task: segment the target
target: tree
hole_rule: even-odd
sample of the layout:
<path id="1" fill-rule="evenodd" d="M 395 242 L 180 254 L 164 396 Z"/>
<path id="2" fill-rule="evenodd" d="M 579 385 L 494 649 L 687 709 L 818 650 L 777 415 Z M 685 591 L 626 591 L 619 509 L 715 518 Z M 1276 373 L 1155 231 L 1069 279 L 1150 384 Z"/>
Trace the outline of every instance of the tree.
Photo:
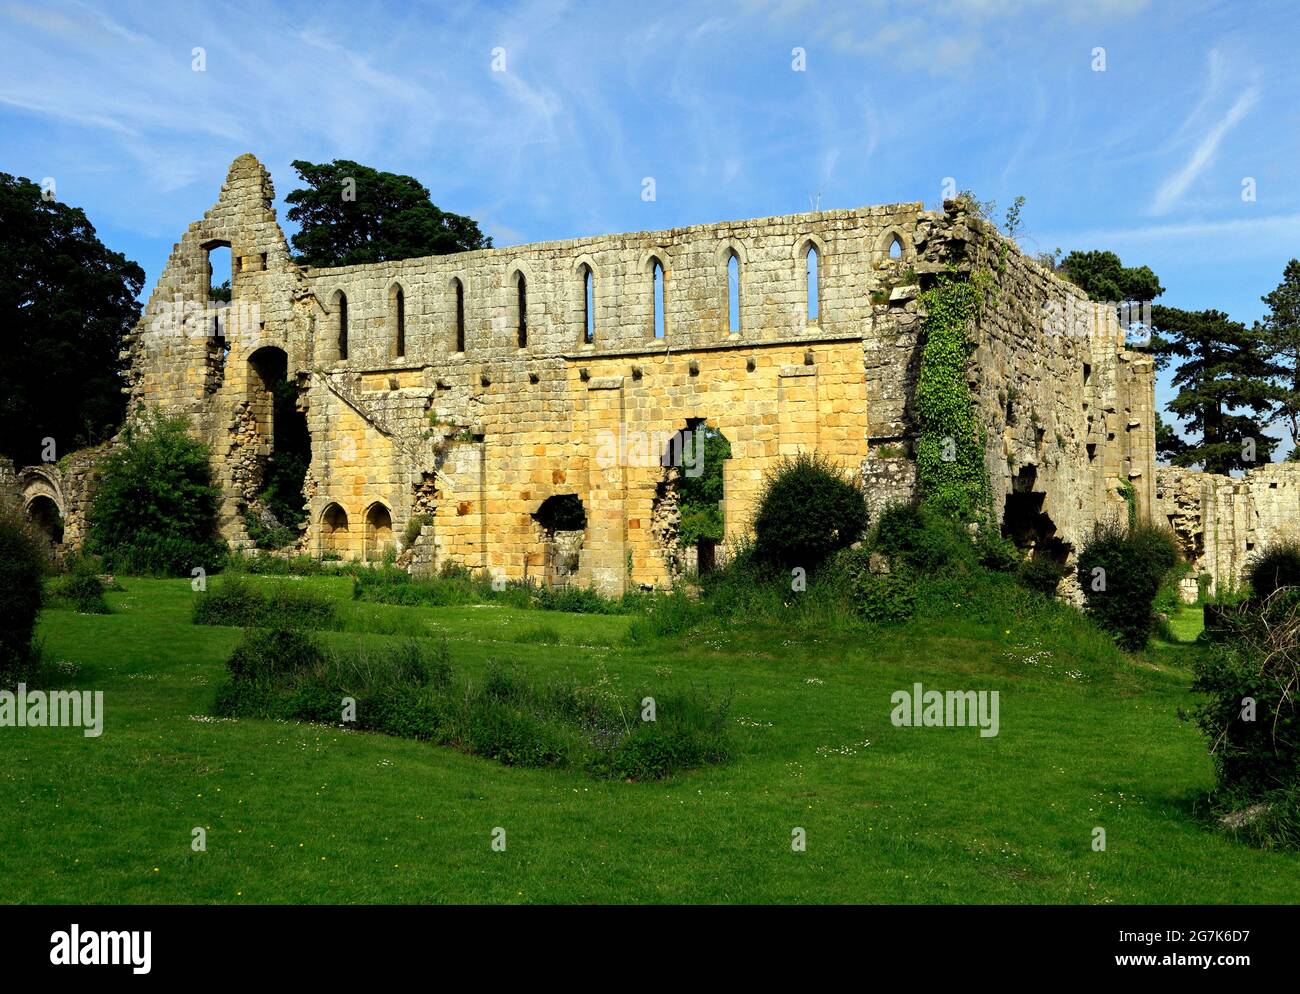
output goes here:
<path id="1" fill-rule="evenodd" d="M 107 458 L 88 514 L 89 538 L 87 551 L 101 555 L 107 568 L 119 572 L 189 576 L 194 568 L 217 569 L 225 546 L 216 533 L 220 488 L 213 484 L 207 445 L 189 435 L 185 417 L 167 417 L 156 410 L 123 432 L 123 444 Z"/>
<path id="2" fill-rule="evenodd" d="M 1063 276 L 1082 289 L 1092 301 L 1117 303 L 1152 301 L 1165 291 L 1156 275 L 1148 266 L 1126 267 L 1115 252 L 1094 250 L 1090 251 L 1072 251 L 1060 261 L 1058 269 Z"/>
<path id="3" fill-rule="evenodd" d="M 1300 461 L 1300 260 L 1292 259 L 1286 265 L 1282 281 L 1276 289 L 1261 299 L 1270 309 L 1263 321 L 1265 343 L 1278 370 L 1279 395 L 1274 412 L 1275 420 L 1284 421 L 1290 436 L 1292 447 L 1288 457 L 1291 461 Z"/>
<path id="4" fill-rule="evenodd" d="M 300 263 L 316 267 L 339 266 L 443 254 L 492 247 L 491 238 L 483 235 L 474 219 L 443 211 L 432 203 L 429 190 L 413 177 L 380 171 L 346 159 L 319 165 L 297 159 L 292 164 L 306 186 L 287 195 L 287 218 L 300 226 L 292 241 Z"/>
<path id="5" fill-rule="evenodd" d="M 1235 469 L 1246 469 L 1268 461 L 1277 440 L 1264 434 L 1262 416 L 1272 411 L 1279 392 L 1273 382 L 1277 369 L 1267 358 L 1260 326 L 1249 328 L 1217 310 L 1191 311 L 1159 306 L 1153 308 L 1153 323 L 1158 334 L 1162 356 L 1180 359 L 1171 382 L 1179 391 L 1166 408 L 1183 420 L 1188 431 L 1200 438 L 1173 456 L 1173 463 L 1182 466 L 1202 465 L 1207 472 L 1226 474 Z"/>
<path id="6" fill-rule="evenodd" d="M 144 273 L 140 266 L 104 246 L 82 210 L 43 196 L 42 188 L 30 180 L 0 172 L 0 328 L 0 452 L 22 465 L 39 461 L 46 446 L 42 439 L 54 438 L 56 455 L 104 439 L 117 429 L 124 415 L 122 340 L 139 319 Z"/>
<path id="7" fill-rule="evenodd" d="M 1155 415 L 1155 446 L 1157 459 L 1166 462 L 1172 462 L 1188 448 L 1187 442 L 1180 436 L 1172 425 L 1164 420 L 1157 411 Z"/>
<path id="8" fill-rule="evenodd" d="M 688 453 L 687 447 L 700 446 L 700 452 L 689 452 L 690 461 L 698 461 L 699 473 L 687 465 L 679 475 L 676 486 L 679 504 L 680 520 L 678 540 L 682 546 L 696 545 L 701 540 L 721 541 L 724 537 L 724 523 L 720 508 L 720 502 L 724 496 L 723 481 L 723 462 L 732 455 L 729 441 L 721 432 L 704 422 L 689 422 L 686 435 L 682 440 L 683 452 Z"/>

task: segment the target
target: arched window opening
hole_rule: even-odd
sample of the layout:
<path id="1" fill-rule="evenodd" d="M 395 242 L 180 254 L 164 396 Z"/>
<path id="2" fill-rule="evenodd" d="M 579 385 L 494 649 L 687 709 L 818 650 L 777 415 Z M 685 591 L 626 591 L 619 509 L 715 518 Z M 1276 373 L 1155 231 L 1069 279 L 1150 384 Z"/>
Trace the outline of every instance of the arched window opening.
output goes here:
<path id="1" fill-rule="evenodd" d="M 365 561 L 370 562 L 382 561 L 387 552 L 394 547 L 391 513 L 383 503 L 374 503 L 367 512 L 365 526 Z"/>
<path id="2" fill-rule="evenodd" d="M 393 325 L 393 356 L 399 358 L 405 356 L 405 308 L 404 289 L 399 285 L 395 284 L 390 294 L 390 309 Z"/>
<path id="3" fill-rule="evenodd" d="M 526 281 L 523 273 L 519 271 L 516 275 L 516 298 L 517 342 L 518 348 L 522 349 L 527 347 L 527 300 Z"/>
<path id="4" fill-rule="evenodd" d="M 652 289 L 653 331 L 654 337 L 661 340 L 665 338 L 665 285 L 664 270 L 661 262 L 658 258 L 654 258 L 652 264 Z"/>
<path id="5" fill-rule="evenodd" d="M 455 351 L 462 354 L 465 350 L 465 334 L 464 287 L 460 279 L 453 279 L 455 299 Z"/>
<path id="6" fill-rule="evenodd" d="M 815 323 L 819 321 L 820 315 L 819 253 L 814 245 L 809 244 L 806 254 L 806 284 L 807 318 L 808 323 Z"/>
<path id="7" fill-rule="evenodd" d="M 348 540 L 348 517 L 346 512 L 338 503 L 330 503 L 321 516 L 321 559 L 340 559 L 349 551 Z"/>
<path id="8" fill-rule="evenodd" d="M 904 247 L 901 239 L 896 233 L 892 237 L 889 248 L 889 255 L 891 259 L 897 260 L 902 258 L 904 251 Z"/>
<path id="9" fill-rule="evenodd" d="M 583 264 L 581 271 L 583 279 L 583 309 L 584 313 L 583 340 L 585 344 L 594 344 L 595 336 L 595 312 L 594 289 L 594 277 L 590 266 Z"/>
<path id="10" fill-rule="evenodd" d="M 669 526 L 655 532 L 674 574 L 710 571 L 716 565 L 716 547 L 724 541 L 726 533 L 724 463 L 732 457 L 731 443 L 721 432 L 701 418 L 690 418 L 684 427 L 670 436 L 661 458 L 664 476 L 657 488 L 654 506 Z"/>
<path id="11" fill-rule="evenodd" d="M 733 249 L 729 255 L 727 265 L 727 280 L 729 319 L 728 326 L 730 334 L 739 334 L 741 330 L 740 301 L 740 261 L 737 253 Z"/>
<path id="12" fill-rule="evenodd" d="M 338 360 L 346 360 L 348 356 L 348 303 L 346 295 L 342 291 L 338 291 L 335 307 L 336 315 L 336 336 L 337 356 Z"/>
<path id="13" fill-rule="evenodd" d="M 44 535 L 51 545 L 58 545 L 63 542 L 64 532 L 64 522 L 58 506 L 51 497 L 42 494 L 36 496 L 27 504 L 26 511 L 28 518 Z"/>

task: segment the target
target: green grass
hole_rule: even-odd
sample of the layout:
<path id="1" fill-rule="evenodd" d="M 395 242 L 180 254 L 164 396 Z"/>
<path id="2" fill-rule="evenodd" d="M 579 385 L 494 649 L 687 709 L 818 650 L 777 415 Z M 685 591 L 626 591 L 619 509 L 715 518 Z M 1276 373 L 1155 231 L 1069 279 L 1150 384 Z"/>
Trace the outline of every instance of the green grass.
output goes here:
<path id="1" fill-rule="evenodd" d="M 1185 647 L 1164 647 L 1133 661 L 1078 660 L 1037 632 L 1009 630 L 961 613 L 867 634 L 806 636 L 765 626 L 718 625 L 677 641 L 627 645 L 629 617 L 525 611 L 492 605 L 422 608 L 352 602 L 350 578 L 294 579 L 338 600 L 342 630 L 320 634 L 338 645 L 419 635 L 447 637 L 457 671 L 484 674 L 493 662 L 520 665 L 540 678 L 570 676 L 628 691 L 642 686 L 733 695 L 735 760 L 655 783 L 601 782 L 576 771 L 520 770 L 430 744 L 321 726 L 207 718 L 238 629 L 192 625 L 189 581 L 125 579 L 104 617 L 48 609 L 39 630 L 59 686 L 105 691 L 105 732 L 96 740 L 71 729 L 0 729 L 0 900 L 8 902 L 1293 902 L 1300 899 L 1300 857 L 1249 849 L 1206 829 L 1192 805 L 1212 784 L 1211 765 L 1197 732 L 1175 715 L 1190 699 Z M 897 729 L 889 723 L 889 695 L 918 681 L 933 689 L 999 689 L 1002 734 L 982 740 L 973 729 Z M 191 852 L 191 830 L 206 828 L 208 852 Z M 807 831 L 807 852 L 790 851 L 795 826 Z M 506 829 L 507 851 L 491 851 L 491 832 Z M 1107 830 L 1107 851 L 1090 848 L 1097 826 Z"/>

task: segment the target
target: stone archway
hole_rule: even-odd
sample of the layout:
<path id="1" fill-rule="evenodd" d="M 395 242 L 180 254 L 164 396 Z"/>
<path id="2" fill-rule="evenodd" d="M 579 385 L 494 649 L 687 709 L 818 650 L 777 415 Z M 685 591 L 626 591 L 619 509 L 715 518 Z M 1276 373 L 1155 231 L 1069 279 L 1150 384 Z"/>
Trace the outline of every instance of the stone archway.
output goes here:
<path id="1" fill-rule="evenodd" d="M 62 512 L 55 500 L 50 495 L 38 494 L 26 502 L 25 507 L 28 518 L 45 536 L 52 546 L 62 545 L 64 537 L 64 520 Z"/>
<path id="2" fill-rule="evenodd" d="M 394 547 L 391 512 L 387 506 L 380 502 L 376 502 L 367 509 L 365 519 L 365 536 L 364 557 L 366 562 L 375 562 L 382 561 L 386 552 Z"/>
<path id="3" fill-rule="evenodd" d="M 246 423 L 252 428 L 254 456 L 248 468 L 244 496 L 250 510 L 263 526 L 259 531 L 269 540 L 267 548 L 281 544 L 288 535 L 290 545 L 306 525 L 304 485 L 311 458 L 311 439 L 305 415 L 298 405 L 298 387 L 289 379 L 287 355 L 283 349 L 266 345 L 254 351 L 248 358 Z"/>
<path id="4" fill-rule="evenodd" d="M 684 572 L 708 572 L 718 563 L 717 549 L 721 545 L 725 554 L 725 496 L 723 484 L 723 463 L 731 457 L 731 443 L 720 430 L 703 418 L 689 418 L 684 427 L 669 437 L 660 460 L 663 471 L 652 506 L 652 529 L 661 548 L 670 573 L 677 576 Z"/>
<path id="5" fill-rule="evenodd" d="M 345 558 L 350 551 L 348 517 L 346 510 L 337 503 L 330 503 L 321 514 L 320 523 L 320 553 L 322 558 Z"/>

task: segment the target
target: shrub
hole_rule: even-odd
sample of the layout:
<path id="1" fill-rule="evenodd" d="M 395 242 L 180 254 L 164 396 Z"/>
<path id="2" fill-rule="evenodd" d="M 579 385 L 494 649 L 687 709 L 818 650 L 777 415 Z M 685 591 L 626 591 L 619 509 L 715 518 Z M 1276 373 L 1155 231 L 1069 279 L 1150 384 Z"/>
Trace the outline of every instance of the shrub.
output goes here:
<path id="1" fill-rule="evenodd" d="M 1246 567 L 1246 578 L 1255 596 L 1262 599 L 1267 598 L 1280 588 L 1289 587 L 1300 587 L 1300 539 L 1286 538 L 1272 543 L 1251 558 Z"/>
<path id="2" fill-rule="evenodd" d="M 313 637 L 299 630 L 281 627 L 267 630 L 254 629 L 247 631 L 227 662 L 227 668 L 233 680 L 273 686 L 290 683 L 320 668 L 324 657 L 322 649 Z"/>
<path id="3" fill-rule="evenodd" d="M 1062 580 L 1068 571 L 1065 566 L 1047 557 L 1032 557 L 1022 561 L 1017 570 L 1017 577 L 1020 583 L 1027 588 L 1049 597 L 1054 597 Z"/>
<path id="4" fill-rule="evenodd" d="M 79 556 L 68 563 L 68 569 L 65 575 L 56 579 L 51 585 L 51 595 L 56 601 L 84 614 L 110 614 L 104 595 L 104 587 L 99 575 L 99 565 L 93 557 Z"/>
<path id="5" fill-rule="evenodd" d="M 863 617 L 874 623 L 899 623 L 910 619 L 915 612 L 916 600 L 915 585 L 911 578 L 897 573 L 875 575 L 868 572 L 862 575 L 855 589 L 856 604 Z"/>
<path id="6" fill-rule="evenodd" d="M 34 678 L 40 658 L 32 643 L 37 617 L 44 598 L 43 579 L 48 564 L 45 542 L 33 529 L 21 509 L 0 499 L 0 686 L 10 686 Z"/>
<path id="7" fill-rule="evenodd" d="M 1194 662 L 1193 689 L 1206 697 L 1192 715 L 1210 744 L 1220 789 L 1237 796 L 1256 797 L 1276 789 L 1300 787 L 1300 708 L 1293 691 L 1300 682 L 1300 597 L 1278 592 L 1260 606 L 1244 607 L 1223 617 L 1229 636 L 1208 647 Z M 1253 711 L 1247 711 L 1247 698 L 1254 702 Z"/>
<path id="8" fill-rule="evenodd" d="M 873 536 L 871 546 L 889 558 L 892 565 L 906 567 L 922 573 L 937 570 L 954 561 L 970 562 L 974 560 L 974 551 L 971 541 L 960 525 L 942 515 L 926 511 L 917 506 L 908 504 L 893 504 L 883 511 Z"/>
<path id="9" fill-rule="evenodd" d="M 417 515 L 413 513 L 407 522 L 403 534 L 403 548 L 410 548 L 415 542 L 425 527 L 433 524 L 433 516 L 428 514 Z"/>
<path id="10" fill-rule="evenodd" d="M 759 494 L 754 522 L 755 554 L 759 560 L 784 567 L 803 567 L 811 572 L 833 553 L 856 542 L 867 528 L 868 514 L 862 493 L 848 481 L 830 458 L 821 454 L 804 452 L 781 461 L 765 478 Z"/>
<path id="11" fill-rule="evenodd" d="M 246 627 L 266 627 L 275 626 L 317 628 L 331 627 L 336 620 L 334 603 L 327 597 L 290 586 L 291 581 L 273 581 L 275 585 L 267 589 L 258 587 L 237 573 L 223 575 L 210 591 L 200 594 L 194 602 L 192 620 L 194 624 Z"/>
<path id="12" fill-rule="evenodd" d="M 88 550 L 102 556 L 107 568 L 116 572 L 188 576 L 194 567 L 216 568 L 225 547 L 216 534 L 216 519 L 220 490 L 212 484 L 208 447 L 189 435 L 184 417 L 167 417 L 156 411 L 124 432 L 124 444 L 106 459 L 88 515 Z"/>
<path id="13" fill-rule="evenodd" d="M 1155 624 L 1153 604 L 1164 577 L 1178 561 L 1177 545 L 1171 534 L 1148 524 L 1140 524 L 1128 529 L 1114 521 L 1097 524 L 1078 556 L 1078 572 L 1088 614 L 1102 627 L 1113 634 L 1122 647 L 1133 651 L 1145 647 Z"/>

